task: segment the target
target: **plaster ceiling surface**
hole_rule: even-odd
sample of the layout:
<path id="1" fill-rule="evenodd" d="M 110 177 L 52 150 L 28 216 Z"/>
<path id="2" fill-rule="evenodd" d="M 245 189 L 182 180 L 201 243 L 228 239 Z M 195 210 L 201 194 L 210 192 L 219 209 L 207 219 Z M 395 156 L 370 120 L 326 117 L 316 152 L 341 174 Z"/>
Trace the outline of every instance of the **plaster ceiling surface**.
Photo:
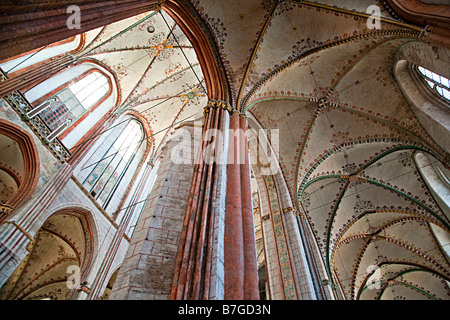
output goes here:
<path id="1" fill-rule="evenodd" d="M 410 28 L 380 1 L 376 2 L 383 18 L 380 30 L 370 29 L 367 23 L 368 8 L 374 1 L 244 1 L 221 1 L 191 0 L 192 3 L 213 33 L 229 79 L 234 105 L 251 114 L 262 128 L 279 130 L 279 164 L 293 201 L 301 211 L 302 205 L 328 270 L 336 273 L 346 299 L 449 299 L 450 264 L 431 226 L 449 233 L 449 220 L 431 194 L 414 159 L 416 152 L 424 152 L 441 161 L 448 155 L 429 135 L 419 123 L 392 72 L 393 58 L 402 45 L 419 40 L 417 29 Z M 374 290 L 368 279 L 374 277 L 371 265 L 380 269 L 379 289 Z"/>

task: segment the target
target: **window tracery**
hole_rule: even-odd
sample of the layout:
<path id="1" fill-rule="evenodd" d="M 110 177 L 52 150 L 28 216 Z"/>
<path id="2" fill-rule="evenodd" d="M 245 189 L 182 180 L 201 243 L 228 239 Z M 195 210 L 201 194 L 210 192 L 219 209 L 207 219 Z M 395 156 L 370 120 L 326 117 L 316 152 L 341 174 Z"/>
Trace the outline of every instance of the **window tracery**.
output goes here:
<path id="1" fill-rule="evenodd" d="M 46 101 L 42 106 L 44 107 L 39 115 L 49 128 L 54 131 L 61 127 L 68 127 L 84 114 L 87 111 L 96 105 L 102 98 L 106 96 L 111 89 L 107 77 L 97 71 L 93 71 L 72 84 L 63 89 Z"/>
<path id="2" fill-rule="evenodd" d="M 90 173 L 86 178 L 83 184 L 102 207 L 106 208 L 111 200 L 120 183 L 121 179 L 129 169 L 130 165 L 145 139 L 144 132 L 140 123 L 137 120 L 131 119 L 124 123 L 121 133 L 116 136 L 108 147 L 103 153 L 100 159 L 94 161 Z"/>
<path id="3" fill-rule="evenodd" d="M 442 97 L 448 101 L 450 101 L 450 83 L 448 79 L 433 72 L 421 66 L 418 66 L 417 69 L 430 88 L 436 92 Z"/>

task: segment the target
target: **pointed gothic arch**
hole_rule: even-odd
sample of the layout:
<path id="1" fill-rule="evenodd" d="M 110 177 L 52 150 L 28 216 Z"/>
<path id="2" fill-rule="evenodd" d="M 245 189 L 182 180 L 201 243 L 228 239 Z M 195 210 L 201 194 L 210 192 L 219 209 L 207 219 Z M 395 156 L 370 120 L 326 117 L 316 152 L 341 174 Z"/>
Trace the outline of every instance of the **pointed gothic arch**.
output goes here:
<path id="1" fill-rule="evenodd" d="M 35 236 L 29 253 L 22 261 L 18 267 L 1 288 L 0 293 L 0 299 L 13 300 L 64 300 L 73 299 L 83 287 L 93 262 L 97 248 L 97 233 L 91 212 L 77 207 L 68 207 L 59 210 L 50 215 L 41 226 Z"/>
<path id="2" fill-rule="evenodd" d="M 5 200 L 6 207 L 2 206 L 2 216 L 0 217 L 0 221 L 3 221 L 11 211 L 18 207 L 25 201 L 31 197 L 35 190 L 39 178 L 40 166 L 40 161 L 37 148 L 33 138 L 27 131 L 17 125 L 5 120 L 0 119 L 0 137 L 4 138 L 6 143 L 12 142 L 17 145 L 20 152 L 14 153 L 17 159 L 9 158 L 7 159 L 5 164 L 3 164 L 6 168 L 13 167 L 20 163 L 20 177 L 16 180 L 17 184 L 17 188 L 13 194 Z M 14 168 L 11 173 L 14 173 Z M 12 152 L 10 155 L 13 156 Z"/>

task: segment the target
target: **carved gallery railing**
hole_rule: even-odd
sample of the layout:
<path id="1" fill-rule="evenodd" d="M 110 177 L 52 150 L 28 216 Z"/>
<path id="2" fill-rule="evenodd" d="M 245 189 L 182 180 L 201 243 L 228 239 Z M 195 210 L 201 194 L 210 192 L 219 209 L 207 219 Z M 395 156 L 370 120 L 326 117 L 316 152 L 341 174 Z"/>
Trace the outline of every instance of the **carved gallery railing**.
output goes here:
<path id="1" fill-rule="evenodd" d="M 57 129 L 52 131 L 39 116 L 32 116 L 34 108 L 22 94 L 18 91 L 15 91 L 3 97 L 3 98 L 18 114 L 21 118 L 36 135 L 40 140 L 44 146 L 46 146 L 51 153 L 61 162 L 65 162 L 70 156 L 70 154 L 66 147 L 61 143 L 57 136 L 61 131 Z M 6 74 L 0 69 L 0 82 L 6 80 L 7 78 Z"/>

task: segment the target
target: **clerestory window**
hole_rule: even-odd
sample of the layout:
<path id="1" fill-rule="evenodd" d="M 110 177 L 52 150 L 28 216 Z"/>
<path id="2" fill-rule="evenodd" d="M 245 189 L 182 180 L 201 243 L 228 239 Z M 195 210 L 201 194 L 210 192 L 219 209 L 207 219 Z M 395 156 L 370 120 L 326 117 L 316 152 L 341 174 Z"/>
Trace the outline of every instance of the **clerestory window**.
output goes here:
<path id="1" fill-rule="evenodd" d="M 109 143 L 103 143 L 96 151 L 91 159 L 92 163 L 84 168 L 89 168 L 90 173 L 86 178 L 83 183 L 90 193 L 105 210 L 114 194 L 119 187 L 121 181 L 131 164 L 141 146 L 145 143 L 145 136 L 141 123 L 133 119 L 122 123 L 116 128 L 122 131 L 116 136 L 116 132 L 112 132 L 108 138 Z"/>
<path id="2" fill-rule="evenodd" d="M 421 66 L 418 66 L 417 68 L 423 78 L 429 86 L 430 88 L 436 92 L 442 97 L 448 101 L 450 101 L 450 83 L 448 79 L 437 74 Z"/>
<path id="3" fill-rule="evenodd" d="M 47 101 L 46 108 L 39 114 L 42 119 L 52 131 L 63 125 L 67 126 L 73 123 L 88 110 L 95 105 L 109 92 L 110 88 L 108 80 L 104 75 L 99 72 L 92 72 L 59 92 L 53 96 Z"/>

